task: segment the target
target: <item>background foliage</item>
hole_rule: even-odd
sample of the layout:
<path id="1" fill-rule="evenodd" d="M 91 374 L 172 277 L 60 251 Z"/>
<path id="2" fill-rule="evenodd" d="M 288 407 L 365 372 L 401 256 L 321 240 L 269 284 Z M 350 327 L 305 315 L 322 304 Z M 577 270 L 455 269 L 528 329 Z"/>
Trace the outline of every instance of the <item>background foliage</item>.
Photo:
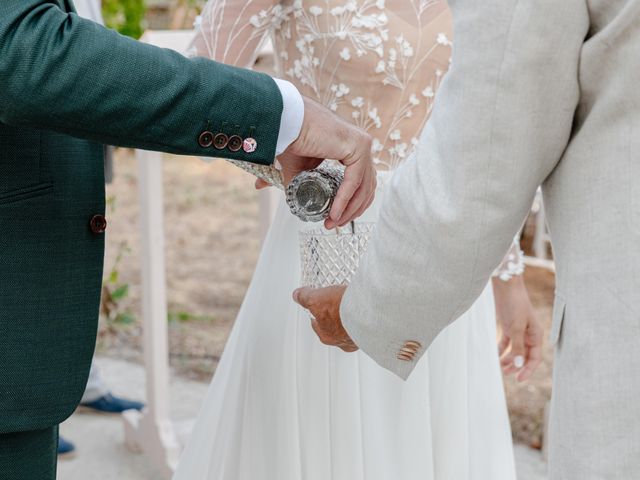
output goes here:
<path id="1" fill-rule="evenodd" d="M 199 15 L 206 4 L 206 0 L 102 0 L 104 20 L 107 26 L 125 35 L 139 39 L 146 29 L 160 30 L 173 29 L 191 29 L 197 16 Z"/>
<path id="2" fill-rule="evenodd" d="M 103 14 L 106 25 L 111 28 L 116 30 L 122 34 L 138 39 L 142 34 L 146 28 L 145 21 L 146 7 L 145 0 L 103 0 Z"/>

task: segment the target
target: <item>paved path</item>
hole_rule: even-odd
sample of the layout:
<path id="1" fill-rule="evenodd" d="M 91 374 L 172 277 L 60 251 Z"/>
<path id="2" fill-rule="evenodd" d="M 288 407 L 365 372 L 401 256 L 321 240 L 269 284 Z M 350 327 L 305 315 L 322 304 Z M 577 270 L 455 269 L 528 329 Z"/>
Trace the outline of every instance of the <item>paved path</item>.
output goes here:
<path id="1" fill-rule="evenodd" d="M 59 462 L 58 480 L 160 480 L 153 467 L 143 455 L 132 454 L 124 447 L 122 421 L 117 417 L 76 414 L 61 426 L 62 435 L 75 442 L 78 450 L 77 458 Z M 131 398 L 144 399 L 144 372 L 142 367 L 136 364 L 107 358 L 99 358 L 98 364 L 105 379 L 114 392 Z M 195 416 L 206 391 L 206 384 L 191 381 L 180 378 L 173 378 L 171 389 L 173 416 L 178 420 L 191 418 Z M 518 468 L 518 480 L 545 480 L 545 466 L 538 452 L 519 445 L 515 449 Z"/>

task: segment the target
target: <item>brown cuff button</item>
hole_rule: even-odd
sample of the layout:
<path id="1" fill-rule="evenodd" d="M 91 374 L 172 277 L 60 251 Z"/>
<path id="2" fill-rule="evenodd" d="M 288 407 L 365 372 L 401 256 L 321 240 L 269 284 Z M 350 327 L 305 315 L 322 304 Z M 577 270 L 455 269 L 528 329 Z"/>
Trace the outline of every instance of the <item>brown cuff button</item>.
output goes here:
<path id="1" fill-rule="evenodd" d="M 207 148 L 211 146 L 213 142 L 214 138 L 214 137 L 213 133 L 209 131 L 205 131 L 200 134 L 198 142 L 201 147 L 203 148 Z"/>
<path id="2" fill-rule="evenodd" d="M 226 134 L 222 133 L 218 133 L 214 138 L 213 140 L 213 144 L 216 149 L 221 150 L 225 148 L 229 142 L 229 138 Z"/>
<path id="3" fill-rule="evenodd" d="M 243 140 L 240 136 L 236 135 L 229 137 L 228 148 L 229 150 L 233 152 L 237 152 L 238 151 L 242 148 L 243 144 Z"/>
<path id="4" fill-rule="evenodd" d="M 396 357 L 398 360 L 405 361 L 409 362 L 413 360 L 413 356 L 400 352 L 402 353 L 398 353 Z"/>
<path id="5" fill-rule="evenodd" d="M 91 231 L 95 234 L 102 234 L 106 231 L 107 225 L 107 221 L 104 215 L 94 215 L 90 221 L 90 227 Z"/>

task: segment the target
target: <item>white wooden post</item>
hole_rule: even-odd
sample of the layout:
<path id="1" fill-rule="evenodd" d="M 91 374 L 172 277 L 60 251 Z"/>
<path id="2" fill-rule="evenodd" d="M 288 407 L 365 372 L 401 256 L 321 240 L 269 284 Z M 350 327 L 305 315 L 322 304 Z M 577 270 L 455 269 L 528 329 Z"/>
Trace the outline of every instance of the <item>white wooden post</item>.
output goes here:
<path id="1" fill-rule="evenodd" d="M 179 457 L 180 449 L 171 419 L 169 408 L 169 377 L 167 315 L 163 219 L 164 215 L 162 161 L 162 154 L 137 150 L 139 174 L 141 253 L 143 293 L 142 301 L 143 305 L 144 355 L 146 374 L 147 408 L 142 412 L 130 411 L 123 413 L 125 428 L 125 442 L 130 449 L 145 453 L 152 460 L 154 465 L 163 478 L 171 478 Z"/>
<path id="2" fill-rule="evenodd" d="M 144 356 L 146 375 L 147 406 L 143 412 L 128 411 L 123 414 L 125 433 L 125 442 L 129 449 L 146 454 L 164 479 L 170 479 L 177 464 L 182 446 L 179 439 L 186 438 L 185 432 L 190 422 L 186 421 L 175 423 L 170 417 L 167 305 L 164 248 L 164 226 L 162 154 L 138 150 L 136 154 L 138 162 L 141 242 L 140 247 L 143 293 Z M 147 31 L 141 40 L 156 46 L 173 49 L 181 53 L 185 52 L 193 36 L 193 31 Z M 274 215 L 278 192 L 268 189 L 260 193 L 260 213 L 261 231 L 265 234 Z"/>
<path id="3" fill-rule="evenodd" d="M 539 209 L 535 216 L 535 231 L 533 241 L 533 250 L 536 257 L 540 259 L 547 259 L 548 257 L 547 253 L 548 241 L 549 241 L 546 226 L 546 218 L 543 201 L 540 197 L 540 202 Z"/>
<path id="4" fill-rule="evenodd" d="M 525 257 L 525 264 L 529 266 L 547 269 L 551 271 L 555 271 L 555 265 L 553 260 L 549 258 L 547 250 L 550 239 L 546 226 L 546 219 L 542 194 L 538 189 L 532 208 L 532 214 L 534 215 L 535 227 L 532 244 L 533 257 Z"/>
<path id="5" fill-rule="evenodd" d="M 181 449 L 170 414 L 169 393 L 168 330 L 164 246 L 164 208 L 162 162 L 162 154 L 140 150 L 136 152 L 138 164 L 141 244 L 140 249 L 143 291 L 143 316 L 144 356 L 146 375 L 147 406 L 143 412 L 129 411 L 124 413 L 125 443 L 131 450 L 146 454 L 163 478 L 170 479 L 177 464 Z M 181 31 L 159 32 L 149 31 L 142 37 L 142 41 L 164 48 L 171 48 L 181 53 L 185 52 L 193 36 L 193 31 Z"/>

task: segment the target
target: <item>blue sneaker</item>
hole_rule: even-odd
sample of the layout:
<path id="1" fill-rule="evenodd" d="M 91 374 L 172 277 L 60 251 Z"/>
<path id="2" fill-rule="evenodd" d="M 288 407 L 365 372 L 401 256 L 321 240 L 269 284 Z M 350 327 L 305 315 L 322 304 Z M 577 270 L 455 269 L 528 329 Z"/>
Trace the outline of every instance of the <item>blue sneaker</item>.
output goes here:
<path id="1" fill-rule="evenodd" d="M 81 403 L 79 409 L 81 411 L 93 413 L 108 414 L 120 414 L 127 410 L 137 410 L 139 411 L 143 409 L 145 405 L 140 402 L 125 399 L 113 396 L 112 394 L 108 393 L 97 400 L 92 402 Z"/>
<path id="2" fill-rule="evenodd" d="M 57 454 L 59 458 L 64 459 L 69 459 L 74 457 L 76 452 L 76 448 L 75 448 L 74 444 L 66 440 L 60 436 L 58 439 Z"/>

